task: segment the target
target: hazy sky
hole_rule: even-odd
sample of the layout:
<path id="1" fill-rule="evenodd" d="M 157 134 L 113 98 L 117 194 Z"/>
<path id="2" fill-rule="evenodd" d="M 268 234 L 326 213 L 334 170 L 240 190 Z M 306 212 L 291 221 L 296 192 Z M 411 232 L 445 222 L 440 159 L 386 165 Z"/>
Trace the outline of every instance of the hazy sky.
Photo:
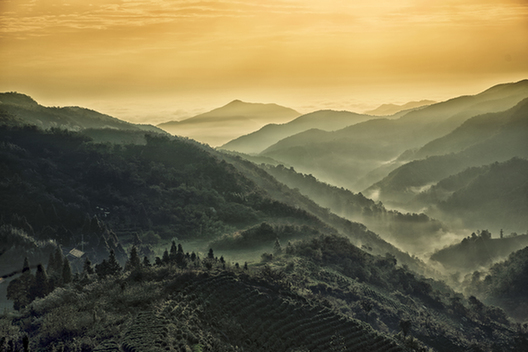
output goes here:
<path id="1" fill-rule="evenodd" d="M 149 119 L 154 123 L 188 116 L 223 105 L 234 99 L 256 102 L 275 102 L 305 112 L 322 108 L 346 109 L 360 112 L 383 103 L 403 103 L 409 100 L 428 99 L 441 100 L 464 94 L 474 94 L 495 84 L 528 78 L 528 0 L 498 0 L 435 1 L 429 0 L 291 0 L 203 1 L 121 0 L 0 0 L 0 91 L 16 91 L 28 94 L 44 105 L 77 105 L 89 107 L 129 120 Z"/>

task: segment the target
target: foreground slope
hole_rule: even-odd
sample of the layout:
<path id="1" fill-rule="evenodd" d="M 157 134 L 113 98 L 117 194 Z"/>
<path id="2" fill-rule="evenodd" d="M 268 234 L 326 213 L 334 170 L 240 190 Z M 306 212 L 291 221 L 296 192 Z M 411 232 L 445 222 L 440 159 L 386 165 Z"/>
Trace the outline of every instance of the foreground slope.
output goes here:
<path id="1" fill-rule="evenodd" d="M 336 236 L 322 236 L 288 245 L 284 254 L 277 254 L 271 263 L 255 265 L 242 269 L 214 258 L 196 259 L 189 257 L 179 264 L 172 261 L 153 266 L 138 265 L 134 268 L 101 277 L 84 271 L 73 283 L 57 289 L 17 313 L 0 317 L 0 329 L 8 335 L 9 344 L 22 345 L 24 338 L 32 349 L 59 348 L 66 350 L 122 351 L 187 351 L 191 350 L 212 351 L 423 351 L 429 348 L 442 352 L 478 350 L 520 351 L 528 345 L 527 335 L 517 332 L 501 310 L 461 296 L 440 282 L 421 278 L 397 264 L 392 256 L 379 257 L 367 254 L 352 245 L 344 238 Z"/>
<path id="2" fill-rule="evenodd" d="M 254 131 L 269 123 L 287 123 L 301 114 L 292 109 L 273 104 L 249 103 L 243 102 L 238 99 L 224 106 L 203 114 L 198 115 L 181 121 L 171 121 L 157 125 L 158 127 L 174 135 L 189 137 L 198 141 L 215 146 L 221 145 L 231 140 L 240 136 Z"/>

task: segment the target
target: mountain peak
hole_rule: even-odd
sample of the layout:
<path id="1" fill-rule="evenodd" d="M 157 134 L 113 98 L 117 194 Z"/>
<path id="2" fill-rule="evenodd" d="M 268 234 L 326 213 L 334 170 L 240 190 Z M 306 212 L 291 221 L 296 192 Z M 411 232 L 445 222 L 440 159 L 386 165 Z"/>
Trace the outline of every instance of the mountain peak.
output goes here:
<path id="1" fill-rule="evenodd" d="M 0 93 L 0 103 L 3 104 L 9 104 L 21 106 L 38 106 L 38 104 L 34 99 L 27 95 L 21 93 L 13 92 L 7 92 L 3 93 Z"/>

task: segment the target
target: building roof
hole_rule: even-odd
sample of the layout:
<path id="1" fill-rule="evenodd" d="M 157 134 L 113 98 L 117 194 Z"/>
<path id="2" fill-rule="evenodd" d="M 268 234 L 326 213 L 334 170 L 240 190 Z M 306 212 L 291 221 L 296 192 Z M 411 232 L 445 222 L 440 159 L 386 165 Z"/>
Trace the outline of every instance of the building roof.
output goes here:
<path id="1" fill-rule="evenodd" d="M 81 258 L 85 253 L 75 248 L 73 248 L 68 254 L 76 258 Z"/>

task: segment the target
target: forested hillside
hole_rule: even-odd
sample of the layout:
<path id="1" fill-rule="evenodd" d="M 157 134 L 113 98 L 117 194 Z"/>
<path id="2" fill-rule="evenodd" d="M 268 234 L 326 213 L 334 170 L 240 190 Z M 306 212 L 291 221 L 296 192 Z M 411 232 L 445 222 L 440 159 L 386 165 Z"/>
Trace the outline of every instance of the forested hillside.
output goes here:
<path id="1" fill-rule="evenodd" d="M 442 236 L 447 229 L 442 223 L 422 213 L 402 213 L 398 211 L 388 209 L 380 202 L 375 202 L 359 193 L 354 193 L 346 189 L 333 186 L 318 181 L 314 176 L 297 173 L 293 168 L 286 168 L 282 165 L 272 166 L 262 164 L 263 168 L 281 182 L 292 188 L 295 188 L 318 204 L 329 209 L 336 214 L 347 219 L 365 224 L 370 229 L 380 234 L 384 238 L 413 253 L 429 250 L 436 241 L 440 242 Z"/>
<path id="2" fill-rule="evenodd" d="M 397 263 L 393 256 L 373 256 L 364 252 L 342 237 L 324 235 L 276 248 L 274 255 L 263 255 L 263 263 L 241 266 L 217 257 L 212 250 L 203 258 L 185 252 L 180 245 L 153 265 L 140 260 L 132 249 L 123 273 L 118 264 L 110 271 L 86 262 L 82 273 L 73 277 L 72 284 L 64 284 L 30 303 L 16 314 L 0 316 L 0 333 L 9 336 L 2 342 L 13 349 L 26 346 L 32 349 L 52 348 L 67 351 L 156 351 L 161 349 L 169 351 L 235 351 L 239 350 L 264 351 L 431 351 L 454 351 L 487 350 L 518 351 L 527 347 L 528 340 L 514 328 L 500 309 L 486 306 L 473 297 L 467 300 L 440 282 L 419 277 Z M 25 285 L 23 280 L 49 282 L 44 268 L 35 277 L 25 272 L 18 281 L 18 285 Z"/>
<path id="3" fill-rule="evenodd" d="M 528 301 L 528 247 L 526 247 L 513 253 L 503 262 L 497 263 L 488 270 L 475 271 L 473 274 L 467 276 L 465 282 L 466 288 L 466 292 L 481 298 L 485 303 L 497 305 L 501 307 L 512 316 L 520 320 L 525 320 L 528 313 L 528 306 L 526 302 Z M 527 327 L 525 322 L 524 329 Z"/>
<path id="4" fill-rule="evenodd" d="M 18 124 L 23 123 L 37 126 L 43 129 L 58 127 L 70 130 L 80 130 L 88 128 L 108 128 L 125 130 L 146 131 L 159 133 L 163 133 L 162 130 L 151 125 L 132 124 L 104 114 L 89 109 L 78 107 L 45 107 L 39 104 L 29 96 L 14 92 L 0 93 L 0 122 L 8 124 Z"/>

